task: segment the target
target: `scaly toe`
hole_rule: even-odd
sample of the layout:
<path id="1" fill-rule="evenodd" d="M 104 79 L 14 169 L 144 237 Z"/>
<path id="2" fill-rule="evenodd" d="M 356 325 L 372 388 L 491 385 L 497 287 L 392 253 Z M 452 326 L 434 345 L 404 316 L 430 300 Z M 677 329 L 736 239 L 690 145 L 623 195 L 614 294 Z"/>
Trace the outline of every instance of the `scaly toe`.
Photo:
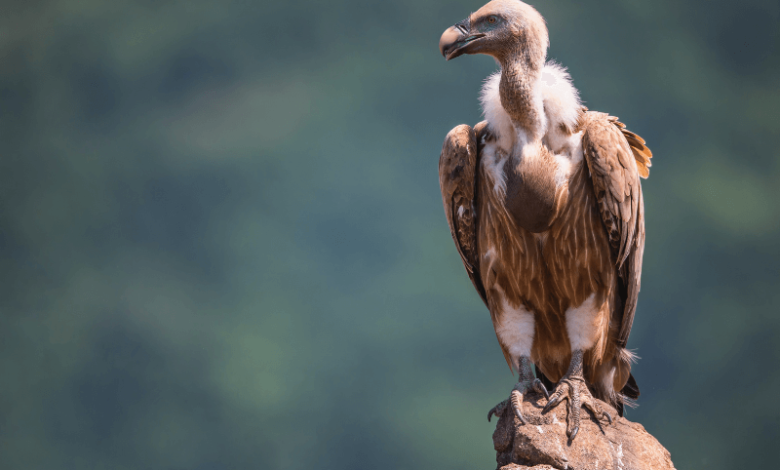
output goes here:
<path id="1" fill-rule="evenodd" d="M 518 390 L 516 389 L 511 392 L 510 399 L 513 411 L 518 418 L 522 424 L 527 424 L 527 419 L 523 416 L 522 411 L 523 394 Z"/>
<path id="2" fill-rule="evenodd" d="M 490 423 L 492 416 L 500 417 L 500 416 L 504 411 L 508 403 L 508 400 L 504 400 L 489 410 L 487 418 Z"/>
<path id="3" fill-rule="evenodd" d="M 613 424 L 613 419 L 609 412 L 604 411 L 598 402 L 596 402 L 594 398 L 586 396 L 586 400 L 583 401 L 583 405 L 591 411 L 596 419 L 599 420 L 606 418 L 606 419 L 610 425 Z"/>

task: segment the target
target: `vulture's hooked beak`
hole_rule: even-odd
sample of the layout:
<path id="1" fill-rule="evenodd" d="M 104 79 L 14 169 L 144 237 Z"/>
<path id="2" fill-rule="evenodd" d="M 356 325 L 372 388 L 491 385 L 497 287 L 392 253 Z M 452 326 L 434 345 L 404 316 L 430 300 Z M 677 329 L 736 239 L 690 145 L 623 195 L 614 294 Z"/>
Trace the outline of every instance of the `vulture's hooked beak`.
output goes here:
<path id="1" fill-rule="evenodd" d="M 439 44 L 440 51 L 444 57 L 448 60 L 455 58 L 467 52 L 467 46 L 486 35 L 481 33 L 471 34 L 470 29 L 470 17 L 461 22 L 448 28 L 441 36 Z"/>

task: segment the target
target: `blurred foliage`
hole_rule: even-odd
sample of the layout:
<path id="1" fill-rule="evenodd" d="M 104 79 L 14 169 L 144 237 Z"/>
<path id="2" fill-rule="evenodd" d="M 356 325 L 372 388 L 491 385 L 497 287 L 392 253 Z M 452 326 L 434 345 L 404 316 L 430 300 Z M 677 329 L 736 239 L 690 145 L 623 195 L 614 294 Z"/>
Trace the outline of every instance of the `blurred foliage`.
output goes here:
<path id="1" fill-rule="evenodd" d="M 9 469 L 434 468 L 492 468 L 494 455 L 485 411 L 507 396 L 513 382 L 499 350 L 488 315 L 465 275 L 442 214 L 437 172 L 440 143 L 454 124 L 479 122 L 478 88 L 496 65 L 483 55 L 445 62 L 436 50 L 440 32 L 481 5 L 463 1 L 187 1 L 5 0 L 0 27 L 0 274 L 0 467 Z M 678 468 L 726 469 L 764 466 L 774 461 L 773 447 L 779 439 L 780 337 L 780 118 L 780 5 L 775 1 L 618 1 L 568 2 L 552 0 L 536 5 L 549 23 L 553 57 L 568 67 L 588 106 L 616 115 L 647 140 L 655 153 L 650 179 L 644 183 L 648 231 L 643 288 L 630 345 L 643 358 L 634 369 L 643 394 L 629 418 L 642 422 L 671 452 Z"/>

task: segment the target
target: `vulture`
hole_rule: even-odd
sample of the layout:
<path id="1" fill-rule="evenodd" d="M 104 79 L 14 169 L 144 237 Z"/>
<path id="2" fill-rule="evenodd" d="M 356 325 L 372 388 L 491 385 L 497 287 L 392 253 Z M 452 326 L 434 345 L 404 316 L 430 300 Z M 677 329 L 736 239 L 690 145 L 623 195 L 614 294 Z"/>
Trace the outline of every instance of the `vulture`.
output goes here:
<path id="1" fill-rule="evenodd" d="M 523 396 L 533 389 L 548 399 L 543 413 L 566 401 L 568 417 L 567 434 L 572 441 L 579 431 L 581 406 L 598 418 L 612 423 L 612 415 L 593 398 L 609 403 L 622 416 L 624 408 L 640 395 L 630 369 L 634 355 L 626 348 L 637 304 L 645 238 L 643 196 L 639 178 L 647 178 L 652 154 L 641 137 L 629 131 L 616 117 L 585 109 L 566 69 L 554 62 L 547 62 L 548 33 L 544 19 L 533 7 L 518 0 L 493 0 L 443 33 L 438 47 L 447 61 L 465 54 L 485 54 L 493 57 L 501 69 L 485 81 L 480 99 L 486 120 L 474 126 L 458 125 L 447 134 L 438 166 L 445 213 L 455 244 L 471 281 L 490 312 L 498 342 L 510 369 L 518 371 L 518 381 L 507 399 L 489 411 L 487 420 L 509 408 L 524 425 Z"/>

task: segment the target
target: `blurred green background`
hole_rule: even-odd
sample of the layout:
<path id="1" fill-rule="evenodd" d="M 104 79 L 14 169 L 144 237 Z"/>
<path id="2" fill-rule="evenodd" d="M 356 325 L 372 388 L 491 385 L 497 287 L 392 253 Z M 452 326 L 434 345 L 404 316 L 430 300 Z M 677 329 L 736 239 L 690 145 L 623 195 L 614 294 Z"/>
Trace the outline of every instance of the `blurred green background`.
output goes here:
<path id="1" fill-rule="evenodd" d="M 437 168 L 443 136 L 456 124 L 479 122 L 478 89 L 495 64 L 484 55 L 444 62 L 437 49 L 440 32 L 482 5 L 478 2 L 430 0 L 320 2 L 4 0 L 0 30 L 0 469 L 343 469 L 494 468 L 488 409 L 507 396 L 514 381 L 499 350 L 488 314 L 468 280 L 452 242 L 441 207 Z M 569 2 L 550 0 L 535 4 L 548 21 L 552 43 L 550 55 L 568 67 L 588 107 L 616 115 L 647 140 L 655 155 L 650 179 L 644 182 L 648 232 L 642 292 L 630 344 L 642 359 L 634 368 L 643 396 L 628 417 L 644 424 L 670 451 L 678 468 L 732 469 L 773 465 L 780 427 L 780 188 L 780 4 L 776 1 L 617 1 Z"/>

